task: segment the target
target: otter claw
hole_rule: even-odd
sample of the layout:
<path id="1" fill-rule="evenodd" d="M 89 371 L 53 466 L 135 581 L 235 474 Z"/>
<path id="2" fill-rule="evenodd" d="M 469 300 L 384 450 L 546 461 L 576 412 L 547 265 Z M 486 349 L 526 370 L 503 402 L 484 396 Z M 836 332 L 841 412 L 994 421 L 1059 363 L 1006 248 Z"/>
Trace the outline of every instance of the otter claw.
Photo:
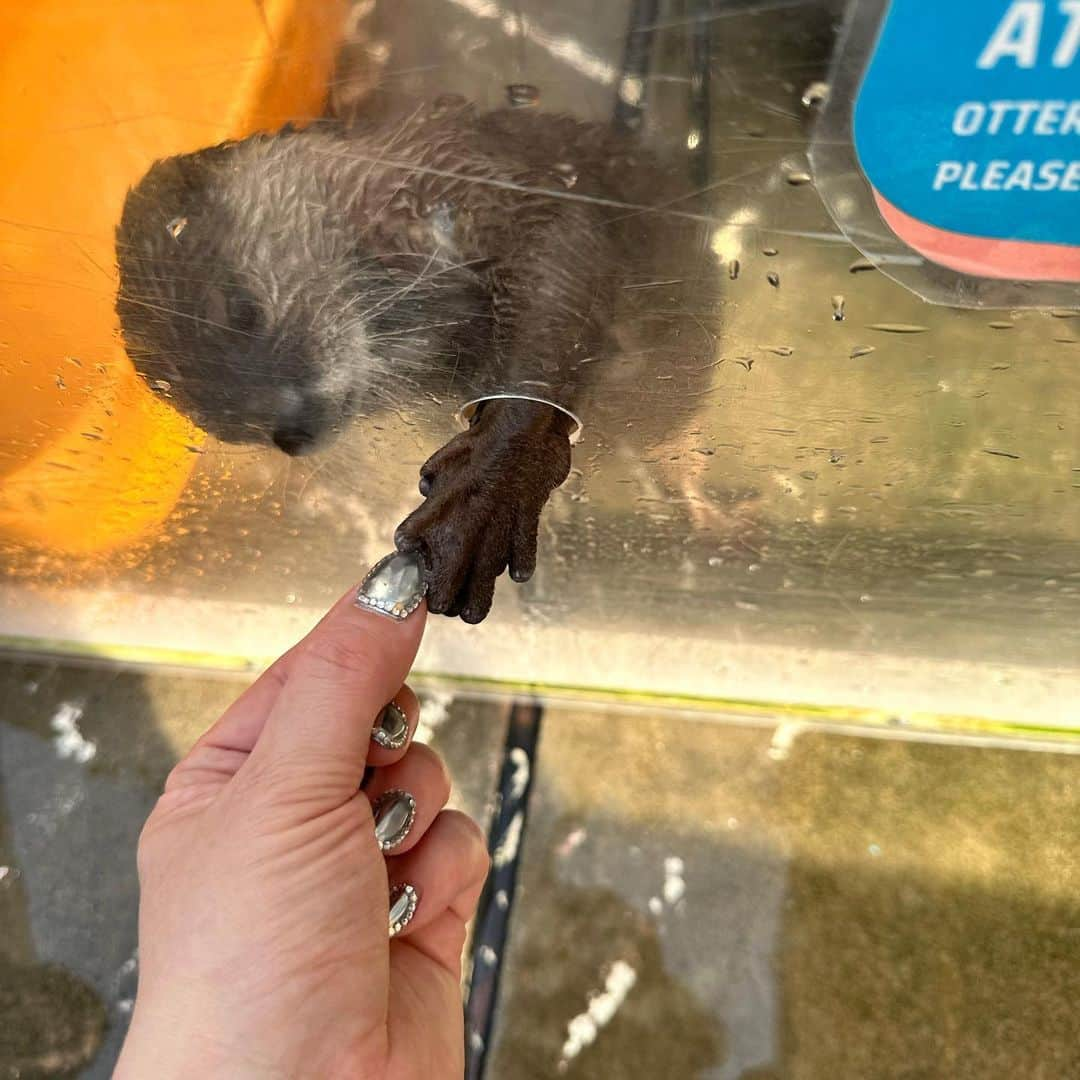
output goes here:
<path id="1" fill-rule="evenodd" d="M 400 552 L 419 551 L 427 567 L 428 610 L 474 624 L 482 621 L 491 609 L 496 579 L 509 567 L 512 580 L 526 582 L 534 573 L 539 519 L 550 493 L 564 481 L 570 468 L 570 446 L 564 423 L 551 407 L 533 402 L 509 401 L 485 408 L 469 429 L 456 437 L 422 466 L 420 489 L 426 501 L 398 527 L 394 542 Z"/>

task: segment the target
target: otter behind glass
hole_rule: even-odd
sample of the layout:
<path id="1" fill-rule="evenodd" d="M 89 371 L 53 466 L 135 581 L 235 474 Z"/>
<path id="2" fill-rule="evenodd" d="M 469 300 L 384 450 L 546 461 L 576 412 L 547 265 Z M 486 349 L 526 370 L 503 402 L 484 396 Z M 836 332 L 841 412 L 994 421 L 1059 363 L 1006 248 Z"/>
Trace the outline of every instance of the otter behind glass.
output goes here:
<path id="1" fill-rule="evenodd" d="M 398 546 L 422 551 L 429 570 L 429 607 L 477 622 L 489 611 L 495 579 L 506 567 L 519 582 L 533 574 L 539 512 L 570 470 L 566 442 L 578 439 L 581 396 L 605 350 L 621 276 L 640 230 L 630 199 L 641 156 L 632 139 L 606 127 L 523 108 L 481 113 L 460 98 L 446 97 L 429 104 L 358 113 L 350 119 L 255 136 L 158 162 L 127 198 L 116 238 L 120 283 L 117 308 L 129 354 L 143 377 L 207 431 L 226 442 L 270 443 L 294 457 L 324 449 L 357 415 L 376 415 L 402 385 L 414 385 L 459 412 L 469 428 L 422 469 L 424 505 L 397 530 Z"/>
<path id="2" fill-rule="evenodd" d="M 388 551 L 396 525 L 421 506 L 400 542 L 453 542 L 470 581 L 488 533 L 500 539 L 488 575 L 507 557 L 526 575 L 538 505 L 571 464 L 565 415 L 545 405 L 491 396 L 464 434 L 456 415 L 471 400 L 512 390 L 568 408 L 585 424 L 569 473 L 540 515 L 538 572 L 526 588 L 502 588 L 492 618 L 474 634 L 434 619 L 423 669 L 488 679 L 928 712 L 1070 719 L 1080 650 L 1076 582 L 1076 304 L 987 310 L 998 291 L 953 288 L 959 277 L 887 238 L 880 214 L 845 232 L 873 188 L 911 214 L 887 178 L 821 171 L 826 149 L 849 162 L 852 138 L 832 125 L 859 112 L 845 12 L 882 12 L 882 3 L 634 0 L 598 4 L 364 0 L 311 47 L 313 23 L 331 17 L 329 1 L 193 6 L 177 0 L 71 9 L 43 0 L 4 13 L 13 52 L 0 77 L 11 119 L 3 181 L 0 373 L 7 385 L 5 451 L 19 465 L 0 491 L 0 532 L 8 584 L 0 612 L 12 635 L 257 662 L 284 649 L 354 577 Z M 355 175 L 381 184 L 385 243 L 353 227 L 316 239 L 300 207 L 343 218 L 323 162 L 293 177 L 258 160 L 261 144 L 197 157 L 188 177 L 161 173 L 161 193 L 201 186 L 203 194 L 150 219 L 151 204 L 128 207 L 151 249 L 122 253 L 135 372 L 115 331 L 114 235 L 126 192 L 156 160 L 280 126 L 292 117 L 303 130 L 267 139 L 274 153 L 314 140 L 364 153 Z M 531 275 L 503 313 L 560 312 L 497 340 L 487 241 L 461 212 L 507 199 L 565 227 L 503 229 L 498 240 Z M 908 115 L 917 100 L 952 105 L 934 119 L 994 122 L 996 100 L 1044 100 L 1027 125 L 1071 125 L 1061 92 L 930 94 L 930 86 L 963 69 L 943 63 L 931 79 L 901 79 L 884 115 Z M 1040 80 L 1058 52 L 1068 21 L 1056 3 L 1030 4 L 1044 12 L 1034 68 L 1019 68 L 1006 50 L 991 71 Z M 260 111 L 241 102 L 316 83 L 313 98 Z M 928 304 L 910 289 L 915 280 L 941 287 L 965 308 Z M 485 144 L 483 168 L 453 147 L 462 125 Z M 562 113 L 590 135 L 578 143 L 541 128 Z M 445 609 L 484 602 L 447 574 Z M 613 320 L 564 301 L 589 291 L 615 308 Z M 585 289 L 543 271 L 556 261 L 585 276 Z M 220 226 L 209 190 L 226 192 L 233 224 Z M 991 23 L 1014 5 L 970 2 Z M 975 162 L 977 131 L 950 159 Z M 202 437 L 185 415 L 197 416 L 225 438 Z M 892 140 L 894 165 L 916 144 Z M 630 134 L 649 155 L 618 149 Z M 235 173 L 236 152 L 257 163 Z"/>
<path id="3" fill-rule="evenodd" d="M 574 415 L 589 366 L 601 357 L 627 239 L 641 228 L 626 224 L 629 177 L 639 166 L 634 145 L 600 126 L 522 109 L 481 114 L 463 101 L 444 99 L 414 108 L 264 135 L 159 162 L 129 195 L 117 236 L 121 284 L 118 307 L 129 353 L 151 385 L 165 379 L 178 403 L 213 434 L 230 441 L 271 441 L 290 453 L 315 449 L 355 414 L 362 399 L 385 392 L 385 384 L 411 377 L 470 416 L 481 398 L 521 397 L 545 402 Z"/>

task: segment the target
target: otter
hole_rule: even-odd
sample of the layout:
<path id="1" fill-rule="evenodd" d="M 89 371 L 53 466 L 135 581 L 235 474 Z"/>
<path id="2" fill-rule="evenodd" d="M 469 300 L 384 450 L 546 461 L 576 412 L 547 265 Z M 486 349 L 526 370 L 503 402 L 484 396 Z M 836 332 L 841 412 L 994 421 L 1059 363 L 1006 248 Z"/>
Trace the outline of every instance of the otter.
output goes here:
<path id="1" fill-rule="evenodd" d="M 119 285 L 116 307 L 126 349 L 139 374 L 207 432 L 227 442 L 271 444 L 291 456 L 318 452 L 353 419 L 387 401 L 396 380 L 478 399 L 468 426 L 420 468 L 423 502 L 394 532 L 398 550 L 419 552 L 425 564 L 429 610 L 475 623 L 486 618 L 500 573 L 524 582 L 534 573 L 539 517 L 550 495 L 568 477 L 577 422 L 571 410 L 603 350 L 628 240 L 627 181 L 638 168 L 640 149 L 617 129 L 526 108 L 482 112 L 461 98 L 445 98 L 378 116 L 362 115 L 252 136 L 157 161 L 126 197 L 116 238 Z"/>

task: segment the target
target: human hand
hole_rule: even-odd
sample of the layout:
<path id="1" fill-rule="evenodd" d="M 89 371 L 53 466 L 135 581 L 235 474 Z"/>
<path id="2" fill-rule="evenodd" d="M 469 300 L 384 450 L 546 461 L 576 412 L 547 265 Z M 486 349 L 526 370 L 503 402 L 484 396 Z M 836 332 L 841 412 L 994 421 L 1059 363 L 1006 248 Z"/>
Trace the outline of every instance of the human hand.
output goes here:
<path id="1" fill-rule="evenodd" d="M 451 785 L 442 760 L 426 746 L 410 743 L 419 712 L 416 697 L 403 683 L 423 636 L 424 608 L 400 621 L 357 607 L 352 592 L 237 700 L 173 770 L 140 838 L 140 978 L 132 1025 L 115 1075 L 119 1078 L 300 1077 L 406 1080 L 415 1077 L 459 1077 L 464 1073 L 460 969 L 467 922 L 474 913 L 488 865 L 483 836 L 470 818 L 444 808 Z M 372 802 L 397 789 L 415 799 L 415 817 L 407 833 L 386 856 L 377 841 Z M 388 891 L 407 883 L 419 898 L 413 916 L 391 941 L 388 937 Z M 366 766 L 376 766 L 364 791 L 358 790 Z M 404 824 L 393 816 L 382 823 L 384 833 Z M 391 700 L 402 712 L 383 712 Z"/>

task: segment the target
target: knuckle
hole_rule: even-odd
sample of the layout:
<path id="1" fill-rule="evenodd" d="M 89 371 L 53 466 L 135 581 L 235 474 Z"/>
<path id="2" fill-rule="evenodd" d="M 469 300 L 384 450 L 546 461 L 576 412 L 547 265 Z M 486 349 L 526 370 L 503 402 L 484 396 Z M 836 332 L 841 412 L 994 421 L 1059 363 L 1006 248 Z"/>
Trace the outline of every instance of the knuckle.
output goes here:
<path id="1" fill-rule="evenodd" d="M 338 681 L 352 682 L 377 678 L 386 663 L 385 648 L 375 635 L 356 627 L 338 629 L 313 636 L 301 654 L 297 666 L 308 677 Z"/>

